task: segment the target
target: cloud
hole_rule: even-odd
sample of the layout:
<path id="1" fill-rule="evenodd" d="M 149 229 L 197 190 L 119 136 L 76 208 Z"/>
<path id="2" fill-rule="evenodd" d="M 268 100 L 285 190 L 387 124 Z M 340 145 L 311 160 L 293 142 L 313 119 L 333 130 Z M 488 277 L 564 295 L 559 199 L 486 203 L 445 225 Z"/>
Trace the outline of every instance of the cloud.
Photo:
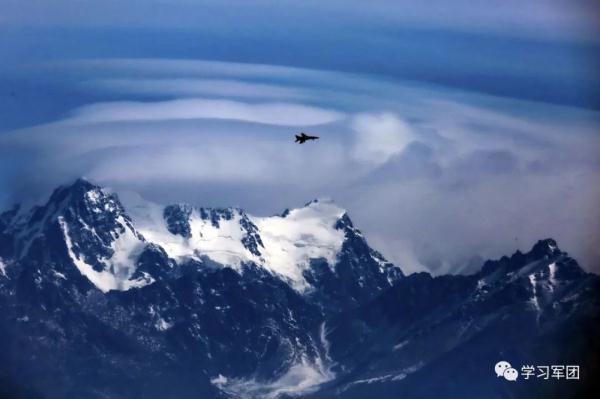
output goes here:
<path id="1" fill-rule="evenodd" d="M 195 119 L 224 119 L 285 126 L 312 126 L 330 123 L 342 118 L 343 114 L 332 110 L 299 104 L 283 103 L 268 103 L 252 104 L 227 100 L 187 99 L 169 100 L 171 101 L 149 102 L 119 102 L 99 103 L 80 107 L 72 112 L 72 117 L 67 120 L 68 123 L 91 123 L 129 121 L 149 121 Z"/>
<path id="2" fill-rule="evenodd" d="M 52 68 L 65 68 L 72 72 L 91 72 L 93 76 L 102 75 L 136 77 L 178 77 L 209 78 L 266 79 L 270 82 L 292 79 L 305 82 L 316 81 L 323 83 L 328 80 L 344 79 L 344 76 L 334 72 L 307 68 L 247 62 L 227 62 L 212 60 L 157 58 L 103 58 L 99 59 L 85 59 L 50 62 L 46 64 Z"/>
<path id="3" fill-rule="evenodd" d="M 158 195 L 161 201 L 198 201 L 192 189 L 218 192 L 217 187 L 228 190 L 227 199 L 216 200 L 213 205 L 244 204 L 244 198 L 230 194 L 251 195 L 250 191 L 264 192 L 270 187 L 287 187 L 286 191 L 302 203 L 316 196 L 327 195 L 327 190 L 317 195 L 319 188 L 341 183 L 338 176 L 343 176 L 346 166 L 344 147 L 339 138 L 331 137 L 316 146 L 293 145 L 293 131 L 276 125 L 267 125 L 230 120 L 206 119 L 180 119 L 153 121 L 119 121 L 99 123 L 54 123 L 14 132 L 0 136 L 0 157 L 10 156 L 20 159 L 20 165 L 12 174 L 14 180 L 10 182 L 12 194 L 23 191 L 16 199 L 20 201 L 25 197 L 40 197 L 54 186 L 83 175 L 101 184 L 144 190 L 151 186 L 151 196 Z M 263 200 L 269 212 L 290 206 L 288 194 L 275 192 L 268 201 Z M 320 132 L 336 131 L 334 126 L 320 128 Z M 47 171 L 42 177 L 39 170 Z M 165 190 L 166 186 L 178 188 Z"/>
<path id="4" fill-rule="evenodd" d="M 187 79 L 180 78 L 176 79 L 100 79 L 90 82 L 89 85 L 100 90 L 122 94 L 136 94 L 150 96 L 197 97 L 208 96 L 214 96 L 236 98 L 246 98 L 303 99 L 307 99 L 311 97 L 308 91 L 293 87 L 286 87 L 270 84 L 251 83 L 237 80 L 211 79 Z"/>
<path id="5" fill-rule="evenodd" d="M 407 271 L 468 272 L 478 267 L 476 259 L 495 257 L 531 246 L 537 239 L 552 236 L 589 269 L 599 270 L 600 216 L 597 205 L 600 190 L 594 182 L 600 172 L 597 112 L 525 102 L 342 74 L 266 65 L 251 65 L 175 60 L 109 60 L 55 64 L 66 67 L 74 81 L 62 84 L 84 90 L 94 89 L 80 82 L 142 79 L 153 101 L 139 102 L 139 87 L 109 88 L 101 99 L 92 96 L 87 106 L 77 101 L 64 120 L 64 115 L 52 122 L 0 134 L 0 167 L 4 191 L 11 200 L 41 199 L 56 186 L 82 175 L 118 191 L 133 190 L 153 201 L 165 204 L 184 201 L 207 206 L 240 206 L 255 214 L 274 214 L 317 197 L 331 197 L 346 209 L 372 245 Z M 257 98 L 222 94 L 228 99 L 180 98 L 179 87 L 171 87 L 173 76 L 184 76 L 194 82 L 234 81 L 247 88 L 254 84 L 297 89 L 312 96 L 289 102 L 262 101 Z M 293 133 L 308 124 L 321 138 L 317 143 L 293 144 Z M 313 97 L 316 89 L 329 88 L 335 95 Z"/>
<path id="6" fill-rule="evenodd" d="M 408 144 L 416 138 L 409 124 L 402 120 L 395 114 L 387 112 L 388 113 L 370 114 L 360 114 L 354 117 L 352 123 L 352 127 L 355 132 L 355 139 L 353 151 L 354 157 L 359 160 L 378 164 L 382 164 L 389 160 L 390 157 L 401 152 L 406 148 Z"/>
<path id="7" fill-rule="evenodd" d="M 455 166 L 457 175 L 464 175 L 474 174 L 487 176 L 499 174 L 509 174 L 515 172 L 518 168 L 518 158 L 512 153 L 506 150 L 477 150 L 456 161 Z"/>
<path id="8" fill-rule="evenodd" d="M 431 146 L 418 141 L 414 141 L 407 146 L 404 150 L 391 156 L 388 160 L 371 171 L 364 179 L 364 183 L 375 182 L 394 182 L 399 183 L 410 180 L 419 179 L 429 179 L 434 180 L 442 175 L 442 169 L 434 151 Z"/>

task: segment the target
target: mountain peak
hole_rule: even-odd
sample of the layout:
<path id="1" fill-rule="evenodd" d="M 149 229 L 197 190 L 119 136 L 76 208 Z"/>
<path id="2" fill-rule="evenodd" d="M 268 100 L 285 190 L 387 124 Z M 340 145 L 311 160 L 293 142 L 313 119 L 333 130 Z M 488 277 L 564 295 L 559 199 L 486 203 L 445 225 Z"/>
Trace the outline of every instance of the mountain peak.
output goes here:
<path id="1" fill-rule="evenodd" d="M 238 207 L 212 208 L 180 204 L 163 207 L 143 201 L 138 195 L 130 204 L 126 199 L 125 204 L 132 217 L 135 227 L 148 242 L 154 243 L 163 248 L 170 258 L 178 262 L 209 260 L 242 272 L 244 265 L 253 264 L 280 276 L 298 291 L 303 292 L 312 285 L 306 281 L 305 272 L 312 267 L 314 261 L 324 262 L 333 271 L 344 248 L 344 242 L 352 242 L 352 246 L 361 246 L 351 255 L 366 262 L 366 269 L 373 267 L 379 274 L 387 263 L 376 251 L 368 249 L 359 231 L 353 227 L 345 210 L 336 205 L 331 199 L 314 199 L 302 207 L 287 209 L 280 215 L 260 217 L 246 213 Z M 360 240 L 354 241 L 357 236 Z"/>
<path id="2" fill-rule="evenodd" d="M 286 217 L 294 216 L 299 217 L 319 217 L 327 220 L 327 223 L 334 223 L 346 213 L 346 210 L 338 206 L 332 199 L 326 198 L 321 198 L 319 199 L 314 199 L 303 206 L 304 207 L 287 210 Z"/>
<path id="3" fill-rule="evenodd" d="M 73 183 L 66 185 L 62 185 L 55 189 L 48 200 L 48 204 L 57 204 L 61 203 L 70 196 L 81 197 L 87 192 L 93 190 L 98 190 L 101 188 L 94 185 L 88 181 L 82 178 L 77 178 Z"/>
<path id="4" fill-rule="evenodd" d="M 561 252 L 555 240 L 551 238 L 540 240 L 531 248 L 530 254 L 539 258 L 541 258 L 547 255 L 551 256 L 562 253 Z"/>
<path id="5" fill-rule="evenodd" d="M 483 276 L 490 274 L 497 271 L 502 270 L 506 273 L 511 273 L 535 262 L 541 262 L 546 263 L 551 261 L 560 260 L 565 261 L 577 276 L 584 271 L 579 267 L 575 261 L 568 257 L 567 253 L 560 250 L 556 241 L 550 238 L 537 241 L 529 252 L 523 253 L 519 250 L 509 257 L 504 256 L 497 260 L 489 260 L 485 262 L 479 274 Z"/>
<path id="6" fill-rule="evenodd" d="M 94 184 L 84 178 L 79 178 L 69 185 L 63 185 L 54 190 L 46 204 L 40 207 L 34 207 L 34 219 L 36 214 L 46 214 L 51 211 L 56 214 L 60 213 L 62 209 L 70 208 L 77 213 L 90 213 L 100 214 L 106 211 L 119 214 L 123 213 L 122 207 L 116 195 L 105 190 L 101 187 Z"/>
<path id="7" fill-rule="evenodd" d="M 361 233 L 353 225 L 345 211 L 328 198 L 314 199 L 302 207 L 287 210 L 282 216 L 260 217 L 251 215 L 236 207 L 215 208 L 195 206 L 183 203 L 163 206 L 143 200 L 139 195 L 123 195 L 124 204 L 116 194 L 81 178 L 71 184 L 57 188 L 44 206 L 35 208 L 21 228 L 29 238 L 20 253 L 26 254 L 35 239 L 47 237 L 48 228 L 58 233 L 58 240 L 64 240 L 69 256 L 77 268 L 102 291 L 122 290 L 147 284 L 156 276 L 145 277 L 141 280 L 134 278 L 140 256 L 152 244 L 164 252 L 164 257 L 174 264 L 199 263 L 207 262 L 231 268 L 242 274 L 249 265 L 257 266 L 281 278 L 300 293 L 314 289 L 315 276 L 310 283 L 305 276 L 316 262 L 329 268 L 333 282 L 338 278 L 338 273 L 349 275 L 348 269 L 357 269 L 354 278 L 359 279 L 363 272 L 379 281 L 389 281 L 387 270 L 391 265 L 378 253 L 369 247 Z M 379 283 L 373 290 L 382 289 Z M 340 262 L 347 264 L 338 269 Z"/>
<path id="8" fill-rule="evenodd" d="M 78 178 L 70 184 L 60 186 L 56 189 L 54 193 L 70 192 L 73 193 L 84 193 L 93 190 L 100 190 L 102 187 L 95 185 L 86 179 L 82 177 Z"/>
<path id="9" fill-rule="evenodd" d="M 328 197 L 325 197 L 321 198 L 317 198 L 313 199 L 305 204 L 304 207 L 318 206 L 323 205 L 334 205 L 335 207 L 335 201 L 332 199 Z"/>
<path id="10" fill-rule="evenodd" d="M 97 186 L 90 182 L 87 178 L 83 177 L 79 177 L 73 182 L 72 186 L 78 186 L 90 188 L 90 187 L 99 188 L 99 186 Z"/>

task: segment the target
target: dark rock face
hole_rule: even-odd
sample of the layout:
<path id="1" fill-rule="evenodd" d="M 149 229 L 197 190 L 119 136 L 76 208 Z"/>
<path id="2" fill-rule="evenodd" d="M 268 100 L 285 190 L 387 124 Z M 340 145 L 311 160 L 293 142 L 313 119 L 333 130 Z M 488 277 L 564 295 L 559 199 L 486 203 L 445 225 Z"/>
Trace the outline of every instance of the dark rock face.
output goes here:
<path id="1" fill-rule="evenodd" d="M 310 269 L 305 272 L 305 276 L 308 282 L 316 288 L 315 293 L 311 296 L 326 308 L 330 308 L 335 311 L 354 307 L 371 299 L 403 277 L 402 271 L 387 261 L 376 251 L 370 248 L 361 232 L 354 227 L 348 215 L 344 214 L 338 221 L 335 228 L 344 232 L 345 240 L 338 258 L 338 262 L 333 269 L 324 261 L 314 260 Z"/>
<path id="2" fill-rule="evenodd" d="M 168 230 L 175 235 L 180 235 L 183 237 L 187 238 L 191 237 L 191 229 L 189 223 L 189 219 L 192 212 L 192 208 L 187 205 L 170 205 L 164 208 L 163 216 L 167 223 Z"/>
<path id="3" fill-rule="evenodd" d="M 235 213 L 239 213 L 239 210 L 235 209 L 227 208 L 200 208 L 200 214 L 202 219 L 206 220 L 210 220 L 211 224 L 217 229 L 220 225 L 220 220 L 232 220 Z"/>
<path id="4" fill-rule="evenodd" d="M 239 209 L 235 209 L 227 208 L 223 209 L 207 208 L 199 208 L 197 210 L 203 220 L 208 220 L 214 228 L 219 228 L 221 220 L 232 220 L 236 215 L 240 218 L 239 223 L 245 234 L 242 240 L 243 245 L 254 255 L 261 256 L 260 247 L 264 247 L 257 228 L 244 212 Z M 193 237 L 190 224 L 190 218 L 195 208 L 185 204 L 169 205 L 164 209 L 163 216 L 167 223 L 167 227 L 170 233 L 187 238 Z"/>
<path id="5" fill-rule="evenodd" d="M 593 376 L 600 362 L 597 341 L 600 320 L 599 277 L 584 272 L 551 238 L 537 243 L 530 251 L 486 262 L 476 275 L 431 277 L 427 272 L 406 276 L 371 247 L 345 213 L 334 226 L 345 238 L 334 265 L 315 258 L 303 275 L 312 288 L 300 294 L 284 279 L 249 261 L 234 269 L 204 258 L 175 262 L 161 246 L 145 240 L 117 198 L 84 180 L 56 190 L 46 205 L 24 212 L 16 208 L 0 215 L 0 259 L 5 273 L 0 273 L 0 396 L 31 398 L 269 398 L 295 396 L 322 398 L 395 398 L 464 397 L 524 397 L 528 396 L 597 397 L 598 385 Z M 164 209 L 163 215 L 168 231 L 176 237 L 191 238 L 190 216 L 195 212 L 216 228 L 225 221 L 238 220 L 242 245 L 258 258 L 266 250 L 258 228 L 241 209 L 218 209 L 173 205 Z M 580 364 L 583 377 L 579 383 L 513 384 L 497 379 L 492 366 L 499 360 L 508 360 L 515 364 Z M 132 286 L 116 285 L 102 292 L 75 264 L 76 259 L 90 266 L 101 279 L 119 278 Z M 116 262 L 124 242 L 136 248 L 134 260 Z"/>
<path id="6" fill-rule="evenodd" d="M 246 215 L 242 213 L 240 221 L 240 225 L 245 232 L 245 234 L 242 240 L 243 245 L 253 254 L 259 256 L 261 255 L 260 248 L 264 248 L 264 245 L 261 239 L 260 235 L 256 226 Z"/>
<path id="7" fill-rule="evenodd" d="M 414 274 L 405 278 L 371 302 L 333 317 L 329 323 L 330 356 L 338 361 L 339 377 L 323 387 L 315 398 L 361 398 L 369 395 L 388 398 L 400 397 L 431 398 L 442 392 L 449 397 L 473 398 L 482 397 L 526 397 L 537 396 L 584 397 L 581 392 L 598 392 L 599 385 L 591 376 L 600 358 L 600 352 L 591 337 L 600 330 L 600 277 L 584 272 L 573 259 L 559 249 L 554 240 L 541 240 L 529 252 L 486 262 L 481 271 L 475 275 L 433 277 L 425 273 Z M 493 367 L 499 360 L 506 360 L 519 370 L 522 365 L 575 364 L 586 370 L 586 377 L 576 383 L 566 383 L 555 380 L 545 384 L 523 381 L 519 384 L 509 384 L 494 374 Z"/>

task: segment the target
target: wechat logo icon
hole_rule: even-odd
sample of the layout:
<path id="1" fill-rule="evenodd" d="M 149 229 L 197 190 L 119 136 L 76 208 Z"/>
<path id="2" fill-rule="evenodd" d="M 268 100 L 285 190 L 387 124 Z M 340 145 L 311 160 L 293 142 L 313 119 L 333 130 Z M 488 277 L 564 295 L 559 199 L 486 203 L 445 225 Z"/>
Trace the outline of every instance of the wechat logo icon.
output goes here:
<path id="1" fill-rule="evenodd" d="M 497 377 L 503 377 L 509 381 L 516 381 L 519 375 L 518 371 L 511 366 L 508 362 L 504 361 L 500 361 L 496 364 L 494 369 Z"/>

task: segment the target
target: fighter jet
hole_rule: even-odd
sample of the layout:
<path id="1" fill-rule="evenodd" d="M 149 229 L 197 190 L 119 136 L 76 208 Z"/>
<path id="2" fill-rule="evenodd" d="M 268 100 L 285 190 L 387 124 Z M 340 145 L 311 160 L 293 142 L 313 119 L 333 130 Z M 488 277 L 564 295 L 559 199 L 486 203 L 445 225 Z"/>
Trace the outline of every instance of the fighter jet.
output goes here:
<path id="1" fill-rule="evenodd" d="M 300 144 L 302 144 L 306 142 L 308 140 L 315 140 L 320 138 L 317 136 L 313 136 L 307 135 L 303 132 L 302 131 L 300 135 L 295 135 L 296 140 L 294 141 Z"/>

